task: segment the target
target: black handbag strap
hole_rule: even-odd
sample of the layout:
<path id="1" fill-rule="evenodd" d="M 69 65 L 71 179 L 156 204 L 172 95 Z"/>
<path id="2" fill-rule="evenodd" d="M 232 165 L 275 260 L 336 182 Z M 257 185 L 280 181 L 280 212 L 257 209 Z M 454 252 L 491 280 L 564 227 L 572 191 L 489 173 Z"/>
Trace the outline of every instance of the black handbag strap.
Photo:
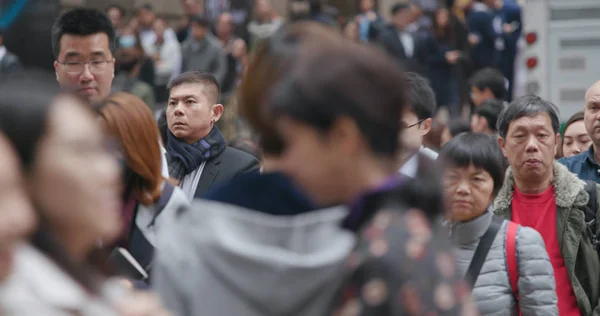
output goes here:
<path id="1" fill-rule="evenodd" d="M 473 257 L 468 268 L 465 278 L 472 288 L 474 287 L 488 253 L 499 230 L 503 222 L 505 220 L 497 216 L 493 216 L 491 223 L 484 235 L 482 237 L 476 249 Z"/>

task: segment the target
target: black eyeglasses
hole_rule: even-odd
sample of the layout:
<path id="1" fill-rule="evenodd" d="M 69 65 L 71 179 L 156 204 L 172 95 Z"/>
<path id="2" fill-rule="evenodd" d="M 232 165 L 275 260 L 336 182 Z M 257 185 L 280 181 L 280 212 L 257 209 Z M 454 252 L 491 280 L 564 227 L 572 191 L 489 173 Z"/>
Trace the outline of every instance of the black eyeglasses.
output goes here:
<path id="1" fill-rule="evenodd" d="M 402 127 L 405 129 L 407 129 L 415 126 L 418 125 L 424 121 L 424 119 L 422 119 L 420 120 L 415 123 L 410 125 L 406 125 L 406 123 L 402 122 Z"/>

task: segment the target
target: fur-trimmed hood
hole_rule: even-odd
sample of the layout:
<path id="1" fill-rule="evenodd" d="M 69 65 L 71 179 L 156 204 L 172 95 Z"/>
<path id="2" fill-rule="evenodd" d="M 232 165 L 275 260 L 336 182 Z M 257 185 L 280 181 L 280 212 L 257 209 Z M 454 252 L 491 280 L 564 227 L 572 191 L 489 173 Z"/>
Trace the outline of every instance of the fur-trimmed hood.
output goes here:
<path id="1" fill-rule="evenodd" d="M 572 173 L 563 165 L 555 161 L 553 167 L 554 176 L 552 182 L 554 186 L 557 208 L 569 208 L 573 206 L 584 206 L 588 203 L 589 196 L 585 190 L 585 182 Z M 504 183 L 494 202 L 494 211 L 509 209 L 511 205 L 514 192 L 514 185 L 515 185 L 513 172 L 511 167 L 509 167 L 506 174 Z"/>

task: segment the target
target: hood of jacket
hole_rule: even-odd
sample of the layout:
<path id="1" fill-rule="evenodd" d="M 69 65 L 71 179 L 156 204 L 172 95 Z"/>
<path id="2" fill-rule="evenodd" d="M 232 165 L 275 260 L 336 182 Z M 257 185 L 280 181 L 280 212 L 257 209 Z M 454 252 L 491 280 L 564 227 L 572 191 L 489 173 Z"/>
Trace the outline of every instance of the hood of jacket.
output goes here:
<path id="1" fill-rule="evenodd" d="M 233 313 L 248 315 L 311 315 L 306 310 L 315 310 L 310 304 L 320 304 L 318 311 L 333 299 L 341 282 L 345 260 L 354 247 L 356 239 L 352 233 L 341 228 L 340 222 L 348 215 L 345 207 L 338 207 L 285 216 L 267 214 L 227 203 L 204 200 L 196 200 L 189 211 L 182 215 L 180 221 L 184 225 L 177 230 L 186 231 L 185 238 L 179 238 L 178 246 L 172 245 L 169 252 L 178 251 L 186 252 L 173 257 L 187 256 L 186 262 L 196 262 L 197 266 L 191 267 L 192 272 L 199 279 L 190 288 L 202 287 L 212 295 L 229 302 L 225 305 L 212 304 L 207 314 L 223 315 Z M 211 299 L 203 297 L 205 305 Z"/>
<path id="2" fill-rule="evenodd" d="M 587 204 L 589 197 L 585 190 L 585 182 L 572 173 L 563 165 L 555 161 L 553 165 L 553 177 L 552 184 L 554 185 L 556 204 L 558 208 L 568 208 L 574 206 L 584 206 Z M 515 184 L 513 171 L 510 166 L 507 170 L 504 183 L 494 202 L 494 207 L 495 211 L 509 209 L 511 205 L 514 192 L 514 186 Z"/>

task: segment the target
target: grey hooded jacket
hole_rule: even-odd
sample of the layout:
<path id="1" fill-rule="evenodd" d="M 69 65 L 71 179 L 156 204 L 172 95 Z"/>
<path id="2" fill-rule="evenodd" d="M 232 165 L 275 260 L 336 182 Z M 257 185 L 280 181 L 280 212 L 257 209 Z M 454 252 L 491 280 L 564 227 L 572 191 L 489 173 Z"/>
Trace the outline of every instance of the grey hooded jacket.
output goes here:
<path id="1" fill-rule="evenodd" d="M 523 315 L 558 315 L 556 285 L 552 266 L 550 261 L 542 238 L 538 232 L 528 227 L 519 226 L 516 239 L 517 262 L 519 274 L 518 289 L 520 297 L 519 306 Z M 506 239 L 507 221 L 505 220 L 494 241 L 483 265 L 473 290 L 473 296 L 482 315 L 513 315 L 515 308 L 515 303 L 507 271 L 506 258 Z M 492 222 L 492 211 L 486 211 L 483 215 L 469 222 L 455 224 L 452 228 L 452 237 L 458 247 L 456 255 L 459 271 L 465 275 L 480 240 Z"/>
<path id="2" fill-rule="evenodd" d="M 354 234 L 339 227 L 347 212 L 343 207 L 315 211 L 293 216 L 274 216 L 219 202 L 195 200 L 190 211 L 182 213 L 176 225 L 163 240 L 153 272 L 153 284 L 167 307 L 177 315 L 295 316 L 299 315 L 306 316 L 320 315 L 329 309 L 341 285 L 345 260 L 354 247 L 355 239 Z"/>

